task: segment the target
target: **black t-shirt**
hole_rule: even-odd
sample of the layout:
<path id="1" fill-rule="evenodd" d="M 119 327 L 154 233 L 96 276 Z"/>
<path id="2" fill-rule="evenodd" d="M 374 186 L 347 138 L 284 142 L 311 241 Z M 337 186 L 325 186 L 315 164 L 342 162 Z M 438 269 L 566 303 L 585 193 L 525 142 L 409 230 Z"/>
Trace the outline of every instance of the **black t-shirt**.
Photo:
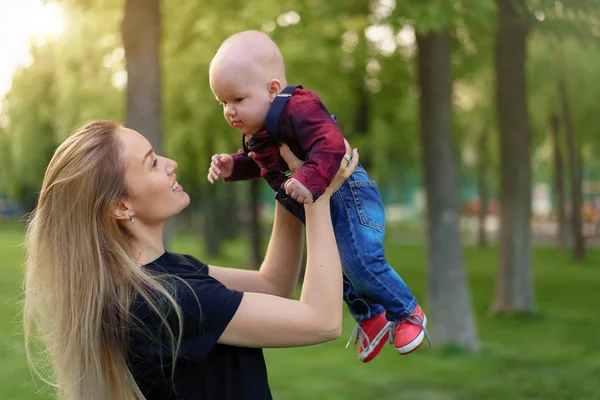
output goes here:
<path id="1" fill-rule="evenodd" d="M 234 315 L 241 301 L 243 293 L 226 288 L 223 284 L 208 275 L 208 267 L 191 256 L 165 252 L 160 258 L 142 267 L 156 274 L 169 274 L 184 279 L 165 278 L 175 290 L 176 298 L 182 310 L 183 322 L 182 340 L 173 376 L 172 371 L 172 349 L 164 326 L 156 313 L 152 311 L 147 302 L 137 298 L 132 306 L 133 320 L 137 327 L 131 330 L 130 341 L 129 364 L 134 378 L 147 399 L 208 399 L 212 400 L 257 399 L 272 399 L 262 349 L 231 346 L 216 343 L 218 339 Z M 174 311 L 167 316 L 169 323 L 176 335 L 180 332 Z"/>

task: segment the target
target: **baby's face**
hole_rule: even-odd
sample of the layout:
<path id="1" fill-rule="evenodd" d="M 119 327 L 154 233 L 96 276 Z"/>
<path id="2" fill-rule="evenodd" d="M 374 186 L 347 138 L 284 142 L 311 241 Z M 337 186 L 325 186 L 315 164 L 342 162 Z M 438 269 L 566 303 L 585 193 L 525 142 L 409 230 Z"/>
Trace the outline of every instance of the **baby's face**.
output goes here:
<path id="1" fill-rule="evenodd" d="M 259 73 L 252 73 L 251 68 L 219 67 L 211 68 L 210 77 L 210 86 L 216 98 L 223 106 L 224 116 L 229 125 L 244 134 L 252 135 L 260 131 L 264 128 L 267 114 L 272 100 L 269 92 L 268 81 Z"/>

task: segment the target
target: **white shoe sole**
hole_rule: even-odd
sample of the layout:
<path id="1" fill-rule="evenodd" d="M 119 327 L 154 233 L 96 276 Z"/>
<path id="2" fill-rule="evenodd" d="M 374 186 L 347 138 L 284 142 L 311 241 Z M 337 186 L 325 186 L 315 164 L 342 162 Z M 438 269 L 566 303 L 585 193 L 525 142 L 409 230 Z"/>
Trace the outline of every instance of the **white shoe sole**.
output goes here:
<path id="1" fill-rule="evenodd" d="M 413 351 L 418 347 L 420 346 L 424 339 L 425 335 L 425 331 L 422 329 L 420 333 L 413 341 L 406 345 L 402 347 L 398 348 L 396 348 L 397 352 L 403 355 L 409 353 Z M 427 323 L 427 318 L 428 317 L 424 316 L 423 321 L 423 328 L 424 328 L 426 327 Z"/>

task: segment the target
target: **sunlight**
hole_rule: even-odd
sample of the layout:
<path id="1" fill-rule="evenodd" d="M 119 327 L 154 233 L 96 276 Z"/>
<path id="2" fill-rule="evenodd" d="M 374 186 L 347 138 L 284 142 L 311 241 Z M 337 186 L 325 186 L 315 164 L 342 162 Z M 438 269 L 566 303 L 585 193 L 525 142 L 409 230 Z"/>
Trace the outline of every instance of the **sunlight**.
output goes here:
<path id="1" fill-rule="evenodd" d="M 30 61 L 29 47 L 32 41 L 38 42 L 58 37 L 63 31 L 65 24 L 65 18 L 61 7 L 56 4 L 45 4 L 40 0 L 21 0 L 8 2 L 0 1 L 0 49 L 0 98 L 10 89 L 12 76 L 19 65 L 27 65 Z"/>

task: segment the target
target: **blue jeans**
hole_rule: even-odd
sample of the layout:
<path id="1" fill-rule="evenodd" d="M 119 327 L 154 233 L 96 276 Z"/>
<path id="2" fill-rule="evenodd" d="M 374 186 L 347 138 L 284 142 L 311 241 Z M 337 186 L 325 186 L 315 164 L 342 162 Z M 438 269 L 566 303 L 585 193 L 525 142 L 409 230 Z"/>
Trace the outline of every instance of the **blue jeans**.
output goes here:
<path id="1" fill-rule="evenodd" d="M 395 270 L 386 261 L 384 251 L 385 221 L 384 208 L 375 182 L 370 179 L 363 167 L 359 164 L 352 175 L 331 198 L 331 215 L 338 248 L 343 267 L 344 299 L 353 317 L 359 322 L 377 316 L 385 311 L 387 319 L 393 321 L 410 315 L 417 305 L 417 301 L 405 283 Z M 304 211 L 302 206 L 280 192 L 277 197 L 287 210 L 304 222 Z"/>

